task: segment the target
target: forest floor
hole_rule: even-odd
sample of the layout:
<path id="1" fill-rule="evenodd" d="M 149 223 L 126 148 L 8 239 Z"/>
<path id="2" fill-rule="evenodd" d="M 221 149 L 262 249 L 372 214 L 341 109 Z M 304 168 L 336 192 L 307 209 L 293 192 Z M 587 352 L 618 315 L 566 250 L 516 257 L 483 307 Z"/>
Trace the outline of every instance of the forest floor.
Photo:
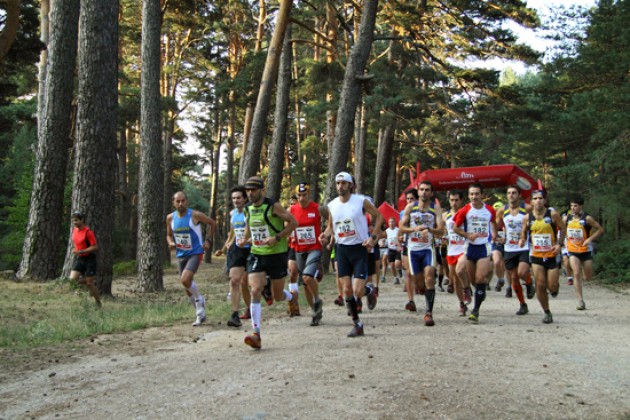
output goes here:
<path id="1" fill-rule="evenodd" d="M 263 306 L 263 350 L 253 350 L 242 342 L 251 325 L 248 321 L 239 329 L 227 327 L 222 320 L 193 328 L 189 323 L 122 334 L 103 335 L 65 345 L 27 351 L 0 375 L 0 419 L 59 418 L 121 419 L 190 418 L 234 419 L 338 419 L 353 418 L 378 419 L 425 418 L 469 419 L 473 418 L 512 419 L 630 419 L 630 309 L 628 288 L 613 289 L 592 284 L 585 286 L 586 311 L 577 311 L 573 288 L 562 284 L 559 297 L 550 301 L 555 323 L 542 325 L 542 312 L 536 299 L 529 301 L 530 314 L 515 317 L 518 302 L 492 290 L 483 305 L 478 326 L 457 315 L 456 296 L 438 292 L 434 312 L 436 326 L 425 327 L 418 315 L 405 311 L 406 294 L 390 280 L 381 285 L 377 308 L 364 311 L 365 337 L 347 338 L 351 325 L 345 309 L 334 305 L 332 292 L 325 295 L 323 324 L 311 328 L 307 308 L 302 307 L 302 316 L 292 318 Z M 216 274 L 218 264 L 204 265 L 197 277 L 203 291 L 203 280 Z M 116 279 L 113 294 L 122 293 L 130 285 Z M 164 283 L 177 284 L 177 276 L 169 276 Z M 418 307 L 423 307 L 424 297 L 416 296 Z M 334 277 L 326 275 L 324 282 L 334 282 Z"/>

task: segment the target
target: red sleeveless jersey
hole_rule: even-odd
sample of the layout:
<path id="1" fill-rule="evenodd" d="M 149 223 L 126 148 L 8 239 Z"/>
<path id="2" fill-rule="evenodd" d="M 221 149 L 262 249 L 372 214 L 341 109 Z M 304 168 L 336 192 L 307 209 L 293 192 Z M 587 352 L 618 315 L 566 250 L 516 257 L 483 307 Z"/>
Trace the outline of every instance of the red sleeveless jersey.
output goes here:
<path id="1" fill-rule="evenodd" d="M 319 237 L 321 233 L 321 218 L 319 212 L 319 205 L 314 202 L 310 202 L 306 208 L 302 208 L 299 203 L 292 205 L 289 211 L 294 216 L 298 223 L 298 227 L 293 231 L 293 248 L 298 252 L 305 252 L 317 250 L 322 250 L 322 246 L 319 241 Z"/>

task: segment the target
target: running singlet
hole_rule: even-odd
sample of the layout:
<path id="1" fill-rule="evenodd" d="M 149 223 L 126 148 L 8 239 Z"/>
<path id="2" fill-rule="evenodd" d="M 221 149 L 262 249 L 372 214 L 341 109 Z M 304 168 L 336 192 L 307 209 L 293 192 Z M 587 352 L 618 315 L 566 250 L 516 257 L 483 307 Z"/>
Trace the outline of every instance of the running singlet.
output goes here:
<path id="1" fill-rule="evenodd" d="M 553 247 L 557 243 L 556 228 L 551 216 L 551 209 L 547 208 L 542 219 L 536 219 L 535 215 L 531 211 L 529 214 L 529 222 L 528 227 L 530 235 L 531 249 L 531 256 L 539 258 L 555 258 L 555 252 L 553 251 Z"/>
<path id="2" fill-rule="evenodd" d="M 323 249 L 318 239 L 321 233 L 321 218 L 319 212 L 319 205 L 314 202 L 310 202 L 306 208 L 302 208 L 300 204 L 295 204 L 290 207 L 289 211 L 294 216 L 298 223 L 298 227 L 293 231 L 293 248 L 299 253 Z"/>
<path id="3" fill-rule="evenodd" d="M 177 211 L 174 212 L 172 217 L 171 226 L 173 233 L 176 250 L 176 257 L 181 258 L 204 253 L 203 246 L 203 240 L 201 228 L 200 224 L 194 224 L 192 218 L 193 210 L 188 208 L 185 215 L 180 217 Z"/>
<path id="4" fill-rule="evenodd" d="M 341 245 L 353 245 L 362 244 L 365 240 L 369 238 L 368 225 L 366 218 L 363 213 L 363 207 L 365 196 L 357 194 L 352 194 L 346 203 L 342 203 L 339 197 L 331 201 L 328 206 L 332 219 L 332 223 L 333 229 L 337 243 Z"/>
<path id="5" fill-rule="evenodd" d="M 239 213 L 237 209 L 234 209 L 231 214 L 230 222 L 234 232 L 235 236 L 235 243 L 244 238 L 246 228 L 245 211 Z M 250 248 L 250 244 L 245 244 L 242 248 Z"/>
<path id="6" fill-rule="evenodd" d="M 436 216 L 433 202 L 426 211 L 420 208 L 417 201 L 411 209 L 409 216 L 409 226 L 412 228 L 423 225 L 433 230 L 436 226 Z M 433 245 L 433 234 L 427 231 L 426 233 L 418 232 L 410 233 L 408 237 L 408 249 L 411 251 L 415 251 L 432 249 Z"/>
<path id="7" fill-rule="evenodd" d="M 456 226 L 463 226 L 463 230 L 469 233 L 481 233 L 483 236 L 477 238 L 473 241 L 468 241 L 473 245 L 483 245 L 489 242 L 491 234 L 491 221 L 496 220 L 496 213 L 492 207 L 484 203 L 481 209 L 474 208 L 471 203 L 469 203 L 458 211 L 453 218 L 453 220 Z"/>
<path id="8" fill-rule="evenodd" d="M 465 250 L 465 245 L 466 239 L 453 231 L 454 223 L 453 219 L 454 215 L 453 211 L 448 211 L 446 218 L 446 223 L 445 223 L 447 231 L 448 239 L 447 256 L 457 256 L 463 254 Z"/>
<path id="9" fill-rule="evenodd" d="M 83 250 L 91 246 L 96 244 L 96 238 L 93 232 L 87 226 L 83 226 L 80 230 L 74 226 L 72 234 L 72 239 L 76 249 L 79 251 Z M 79 254 L 82 256 L 91 255 L 91 253 L 87 254 Z"/>
<path id="10" fill-rule="evenodd" d="M 273 214 L 274 201 L 266 197 L 263 201 L 261 205 L 257 206 L 250 204 L 245 208 L 246 217 L 249 228 L 252 241 L 252 253 L 258 255 L 272 255 L 287 252 L 288 248 L 288 242 L 286 237 L 281 238 L 274 246 L 265 245 L 265 240 L 274 236 L 284 229 L 284 221 L 278 216 Z"/>
<path id="11" fill-rule="evenodd" d="M 387 248 L 394 251 L 397 251 L 399 242 L 398 240 L 399 228 L 395 227 L 397 228 L 392 229 L 388 228 L 386 229 L 387 239 Z"/>
<path id="12" fill-rule="evenodd" d="M 589 247 L 582 245 L 585 239 L 590 237 L 591 226 L 587 223 L 586 219 L 588 215 L 583 211 L 579 216 L 579 217 L 572 214 L 571 213 L 567 214 L 567 248 L 569 252 L 578 253 L 585 253 L 590 251 Z"/>
<path id="13" fill-rule="evenodd" d="M 504 248 L 505 252 L 520 252 L 529 250 L 529 245 L 527 241 L 521 249 L 519 244 L 524 218 L 527 213 L 523 204 L 521 204 L 516 215 L 513 214 L 509 206 L 505 207 L 503 218 L 506 238 Z"/>

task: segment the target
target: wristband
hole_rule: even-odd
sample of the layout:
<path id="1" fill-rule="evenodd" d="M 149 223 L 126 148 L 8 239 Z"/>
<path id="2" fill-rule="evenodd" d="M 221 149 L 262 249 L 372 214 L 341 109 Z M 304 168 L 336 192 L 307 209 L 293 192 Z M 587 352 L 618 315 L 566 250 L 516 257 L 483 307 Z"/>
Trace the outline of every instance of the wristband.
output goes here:
<path id="1" fill-rule="evenodd" d="M 278 242 L 283 238 L 278 234 L 276 234 L 275 237 L 276 241 Z"/>

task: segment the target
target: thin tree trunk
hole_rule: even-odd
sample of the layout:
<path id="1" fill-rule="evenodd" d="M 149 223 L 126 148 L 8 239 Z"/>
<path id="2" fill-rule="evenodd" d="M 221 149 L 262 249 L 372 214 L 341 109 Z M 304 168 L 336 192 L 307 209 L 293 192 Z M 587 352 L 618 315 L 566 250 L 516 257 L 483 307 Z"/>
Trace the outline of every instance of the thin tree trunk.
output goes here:
<path id="1" fill-rule="evenodd" d="M 375 205 L 378 207 L 385 199 L 385 195 L 387 184 L 387 180 L 390 174 L 392 153 L 394 137 L 396 129 L 396 122 L 392 122 L 385 127 L 385 128 L 379 142 L 373 194 Z"/>
<path id="2" fill-rule="evenodd" d="M 332 150 L 329 160 L 327 185 L 325 194 L 331 200 L 336 194 L 334 178 L 336 173 L 343 170 L 347 170 L 347 164 L 350 152 L 351 140 L 353 134 L 356 109 L 361 97 L 361 79 L 368 60 L 374 35 L 374 30 L 378 0 L 365 0 L 357 41 L 353 48 L 348 61 L 345 72 L 343 86 L 340 98 Z"/>
<path id="3" fill-rule="evenodd" d="M 165 235 L 163 205 L 163 193 L 164 181 L 162 144 L 160 122 L 161 118 L 160 103 L 160 35 L 161 25 L 160 0 L 143 0 L 142 43 L 141 108 L 140 149 L 140 166 L 138 204 L 138 248 L 137 252 L 138 270 L 138 287 L 146 293 L 164 290 L 163 281 L 162 255 Z"/>
<path id="4" fill-rule="evenodd" d="M 48 63 L 48 57 L 51 46 L 49 45 L 50 31 L 50 0 L 41 0 L 40 5 L 40 39 L 44 47 L 40 53 L 40 61 L 38 67 L 38 106 L 37 110 L 38 120 L 38 138 L 41 138 L 41 125 L 45 118 L 46 79 Z M 76 20 L 76 33 L 75 38 L 78 38 L 78 14 Z M 75 56 L 76 54 L 76 47 L 75 49 Z M 77 42 L 75 39 L 75 45 Z"/>
<path id="5" fill-rule="evenodd" d="M 278 76 L 274 120 L 274 130 L 269 155 L 269 169 L 267 183 L 267 196 L 276 200 L 280 200 L 282 184 L 284 156 L 288 127 L 288 114 L 290 102 L 291 78 L 292 51 L 290 42 L 291 32 L 291 25 L 287 25 L 283 45 Z"/>
<path id="6" fill-rule="evenodd" d="M 100 249 L 97 255 L 98 265 L 96 283 L 102 295 L 111 295 L 113 261 L 112 246 L 113 219 L 115 198 L 115 182 L 116 124 L 118 60 L 117 54 L 118 36 L 118 0 L 81 0 L 79 41 L 78 130 L 72 200 L 73 208 L 86 212 L 86 223 L 95 233 Z M 69 245 L 64 269 L 69 271 L 73 258 Z"/>
<path id="7" fill-rule="evenodd" d="M 354 171 L 357 187 L 357 191 L 365 193 L 365 170 L 366 160 L 365 155 L 367 147 L 367 121 L 365 117 L 366 113 L 365 107 L 363 103 L 357 108 L 357 118 L 355 121 L 355 162 Z"/>
<path id="8" fill-rule="evenodd" d="M 70 138 L 72 127 L 71 117 L 74 80 L 74 70 L 76 65 L 79 13 L 79 0 L 58 0 L 53 3 L 51 14 L 52 37 L 49 44 L 48 70 L 44 80 L 44 96 L 39 98 L 45 102 L 39 106 L 42 113 L 38 122 L 39 132 L 30 209 L 21 263 L 18 272 L 19 278 L 30 277 L 41 280 L 53 279 L 58 276 L 61 228 L 64 211 L 63 202 L 67 171 L 67 158 L 72 145 Z"/>
<path id="9" fill-rule="evenodd" d="M 275 85 L 285 31 L 289 21 L 289 17 L 292 4 L 292 0 L 282 0 L 280 6 L 276 21 L 274 33 L 269 48 L 258 96 L 257 103 L 252 122 L 252 131 L 249 138 L 246 152 L 243 157 L 243 168 L 241 182 L 258 173 L 260 169 L 260 159 L 264 138 L 266 131 L 266 121 L 270 106 L 271 98 L 271 93 Z"/>

